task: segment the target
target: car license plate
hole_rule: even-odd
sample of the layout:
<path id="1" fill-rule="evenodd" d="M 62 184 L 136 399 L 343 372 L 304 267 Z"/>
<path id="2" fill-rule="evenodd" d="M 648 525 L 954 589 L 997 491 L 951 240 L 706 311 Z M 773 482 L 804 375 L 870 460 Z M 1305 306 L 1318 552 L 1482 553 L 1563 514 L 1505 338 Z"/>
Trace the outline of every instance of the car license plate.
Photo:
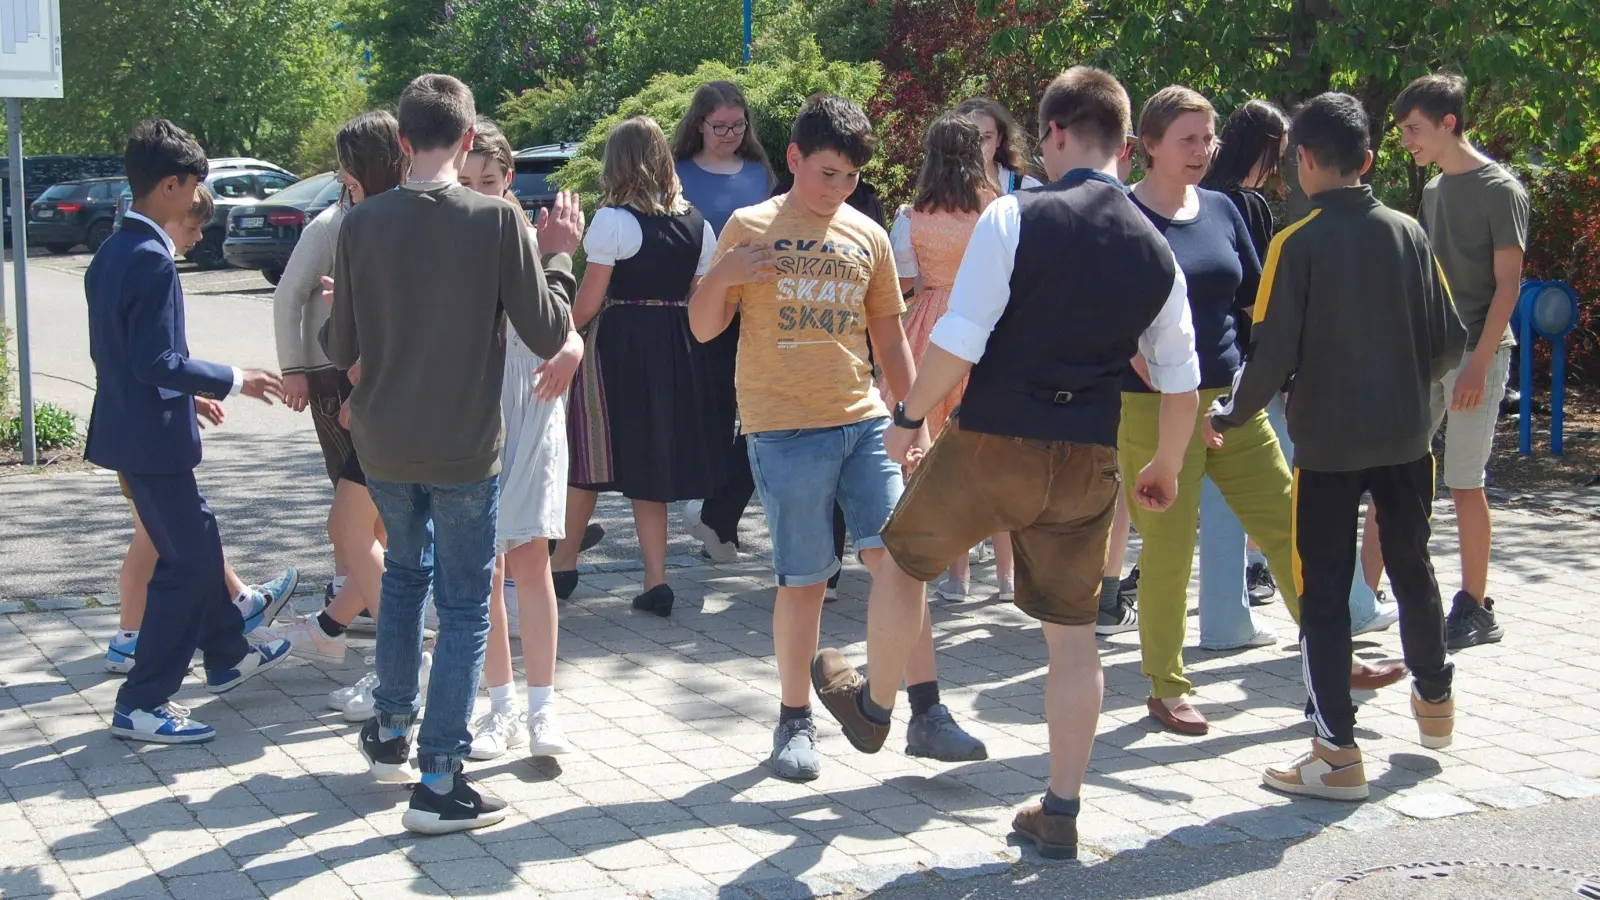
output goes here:
<path id="1" fill-rule="evenodd" d="M 36 212 L 37 218 L 52 218 L 56 212 L 51 209 L 41 209 Z"/>
<path id="2" fill-rule="evenodd" d="M 263 227 L 265 223 L 265 217 L 240 217 L 238 226 L 242 229 L 254 229 Z"/>

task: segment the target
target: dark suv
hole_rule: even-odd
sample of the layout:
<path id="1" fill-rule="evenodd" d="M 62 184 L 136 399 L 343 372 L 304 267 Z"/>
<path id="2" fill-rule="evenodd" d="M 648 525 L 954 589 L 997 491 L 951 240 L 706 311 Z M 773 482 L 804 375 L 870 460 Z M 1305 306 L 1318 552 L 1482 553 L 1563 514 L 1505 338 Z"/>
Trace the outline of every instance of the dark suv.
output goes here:
<path id="1" fill-rule="evenodd" d="M 25 201 L 29 204 L 36 200 L 50 187 L 60 183 L 107 177 L 122 177 L 124 173 L 123 157 L 112 155 L 40 155 L 24 157 Z M 4 239 L 8 247 L 11 239 L 11 198 L 10 161 L 0 154 L 0 201 L 3 205 Z"/>
<path id="2" fill-rule="evenodd" d="M 516 166 L 511 190 L 530 219 L 537 215 L 538 210 L 552 206 L 559 189 L 550 177 L 570 160 L 576 151 L 577 145 L 572 143 L 564 143 L 539 146 L 517 151 L 514 156 Z"/>
<path id="3" fill-rule="evenodd" d="M 66 253 L 80 245 L 85 245 L 92 254 L 113 232 L 117 198 L 128 182 L 122 178 L 98 178 L 59 183 L 49 187 L 30 205 L 27 232 L 30 245 L 41 245 L 58 254 Z"/>

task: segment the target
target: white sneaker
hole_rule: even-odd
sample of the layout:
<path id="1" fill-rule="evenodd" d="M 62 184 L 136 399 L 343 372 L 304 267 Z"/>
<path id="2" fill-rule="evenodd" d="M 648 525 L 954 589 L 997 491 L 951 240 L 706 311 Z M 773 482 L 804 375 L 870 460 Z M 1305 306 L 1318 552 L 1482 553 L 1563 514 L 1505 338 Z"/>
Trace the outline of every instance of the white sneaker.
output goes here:
<path id="1" fill-rule="evenodd" d="M 937 596 L 946 601 L 958 602 L 966 600 L 968 596 L 968 583 L 948 577 L 938 583 L 935 589 Z"/>
<path id="2" fill-rule="evenodd" d="M 337 711 L 343 711 L 354 698 L 363 693 L 370 693 L 377 683 L 376 673 L 370 671 L 354 684 L 336 689 L 328 695 L 328 708 Z M 364 660 L 369 667 L 375 662 L 370 656 Z"/>
<path id="3" fill-rule="evenodd" d="M 501 712 L 492 710 L 473 723 L 471 731 L 473 735 L 469 755 L 472 760 L 492 760 L 527 742 L 528 736 L 524 729 L 523 716 L 519 711 Z"/>
<path id="4" fill-rule="evenodd" d="M 561 755 L 572 752 L 572 746 L 567 740 L 557 721 L 552 704 L 548 704 L 526 715 L 530 743 L 529 757 L 545 757 Z"/>
<path id="5" fill-rule="evenodd" d="M 721 541 L 714 529 L 704 524 L 702 517 L 703 501 L 696 500 L 688 503 L 685 508 L 684 519 L 689 535 L 702 542 L 704 555 L 717 563 L 734 563 L 738 561 L 738 551 L 735 544 Z"/>
<path id="6" fill-rule="evenodd" d="M 1257 648 L 1273 646 L 1278 643 L 1278 636 L 1273 628 L 1258 626 L 1253 635 L 1241 643 L 1224 645 L 1209 644 L 1203 641 L 1198 645 L 1201 649 L 1209 651 L 1226 651 L 1247 648 Z"/>
<path id="7" fill-rule="evenodd" d="M 1399 609 L 1397 603 L 1387 603 L 1381 602 L 1377 604 L 1375 615 L 1372 618 L 1352 630 L 1352 636 L 1381 632 L 1393 626 L 1399 619 Z"/>
<path id="8" fill-rule="evenodd" d="M 996 599 L 1000 601 L 1015 601 L 1015 589 L 1013 579 L 1003 578 L 997 578 L 998 589 Z"/>
<path id="9" fill-rule="evenodd" d="M 284 638 L 291 642 L 291 652 L 295 655 L 332 664 L 342 664 L 346 657 L 346 637 L 342 634 L 333 638 L 327 635 L 317 621 L 317 614 L 293 615 L 276 626 L 262 626 L 255 634 L 269 639 Z"/>
<path id="10" fill-rule="evenodd" d="M 375 717 L 375 703 L 373 692 L 379 682 L 374 672 L 369 685 L 368 679 L 364 678 L 358 684 L 359 691 L 347 702 L 342 711 L 344 720 L 351 722 L 364 722 Z M 422 655 L 421 666 L 419 672 L 419 697 L 421 704 L 425 706 L 432 663 L 432 652 L 425 650 Z"/>

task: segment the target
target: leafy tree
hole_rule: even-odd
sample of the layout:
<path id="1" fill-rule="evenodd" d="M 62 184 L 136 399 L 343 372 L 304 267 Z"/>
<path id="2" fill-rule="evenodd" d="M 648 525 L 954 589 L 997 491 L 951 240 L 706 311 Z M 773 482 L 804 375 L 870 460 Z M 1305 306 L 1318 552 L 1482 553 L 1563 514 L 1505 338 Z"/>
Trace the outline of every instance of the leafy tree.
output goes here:
<path id="1" fill-rule="evenodd" d="M 452 4 L 439 0 L 349 0 L 343 29 L 372 49 L 374 66 L 368 77 L 370 96 L 381 105 L 393 105 L 410 80 L 427 70 L 433 54 L 432 38 L 434 29 L 442 22 L 445 10 Z"/>
<path id="2" fill-rule="evenodd" d="M 193 133 L 212 155 L 245 154 L 287 158 L 296 148 L 305 129 L 348 96 L 355 82 L 360 53 L 336 28 L 338 6 L 322 0 L 188 0 L 180 5 L 160 0 L 62 0 L 65 99 L 27 102 L 25 134 L 30 152 L 117 152 L 135 121 L 154 114 L 169 117 Z"/>

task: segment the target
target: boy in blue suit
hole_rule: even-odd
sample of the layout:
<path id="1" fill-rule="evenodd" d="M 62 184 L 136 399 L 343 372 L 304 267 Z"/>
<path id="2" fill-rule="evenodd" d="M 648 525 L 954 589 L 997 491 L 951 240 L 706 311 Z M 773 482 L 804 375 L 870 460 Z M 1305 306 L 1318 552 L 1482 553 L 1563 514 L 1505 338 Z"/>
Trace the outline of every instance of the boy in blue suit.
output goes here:
<path id="1" fill-rule="evenodd" d="M 125 151 L 125 165 L 134 200 L 121 229 L 100 248 L 86 274 L 91 356 L 96 366 L 97 388 L 85 449 L 86 460 L 120 473 L 160 557 L 150 581 L 138 655 L 117 699 L 111 731 L 122 738 L 163 743 L 195 743 L 215 737 L 211 727 L 189 719 L 184 709 L 169 702 L 182 683 L 196 648 L 202 650 L 208 691 L 223 694 L 285 659 L 290 644 L 282 639 L 252 647 L 243 636 L 243 618 L 226 588 L 222 547 L 215 519 L 200 493 L 193 472 L 202 457 L 194 398 L 217 400 L 236 392 L 268 402 L 282 394 L 278 375 L 194 360 L 188 356 L 183 301 L 171 239 L 159 224 L 182 218 L 196 199 L 196 188 L 209 169 L 203 149 L 186 133 L 168 120 L 152 119 L 136 125 Z"/>

